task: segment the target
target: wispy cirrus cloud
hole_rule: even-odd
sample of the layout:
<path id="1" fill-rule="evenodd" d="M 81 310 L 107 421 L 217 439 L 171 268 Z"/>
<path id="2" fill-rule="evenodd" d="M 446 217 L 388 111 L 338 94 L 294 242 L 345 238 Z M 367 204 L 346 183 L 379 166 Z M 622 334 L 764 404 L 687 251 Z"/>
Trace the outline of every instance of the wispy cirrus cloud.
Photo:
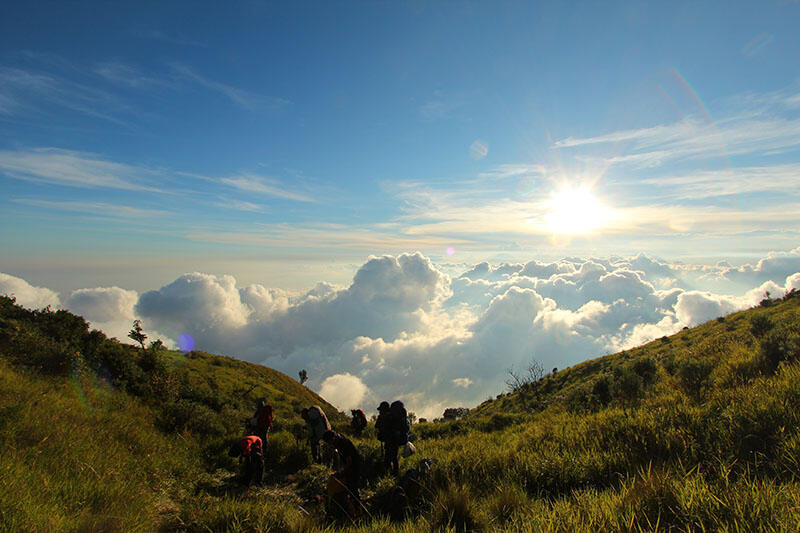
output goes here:
<path id="1" fill-rule="evenodd" d="M 171 66 L 174 72 L 181 78 L 223 95 L 235 104 L 249 111 L 276 111 L 282 109 L 291 104 L 290 100 L 283 98 L 268 96 L 249 91 L 221 82 L 214 80 L 202 75 L 186 65 L 178 64 L 172 64 Z"/>
<path id="2" fill-rule="evenodd" d="M 264 225 L 254 229 L 250 226 L 220 230 L 214 229 L 197 229 L 184 235 L 191 240 L 209 243 L 232 244 L 261 247 L 273 247 L 286 250 L 301 246 L 306 249 L 321 250 L 335 250 L 339 252 L 344 250 L 361 251 L 371 253 L 377 250 L 384 252 L 414 249 L 443 250 L 448 246 L 466 244 L 469 240 L 431 235 L 407 233 L 400 227 L 393 225 L 389 228 L 376 226 L 366 227 L 318 223 L 314 224 L 288 224 L 282 223 Z"/>
<path id="3" fill-rule="evenodd" d="M 11 178 L 34 182 L 48 183 L 72 187 L 91 188 L 105 188 L 157 192 L 162 192 L 160 188 L 151 185 L 162 176 L 160 172 L 145 168 L 109 161 L 96 154 L 53 148 L 38 148 L 26 150 L 0 150 L 0 172 Z"/>
<path id="4" fill-rule="evenodd" d="M 303 202 L 317 202 L 314 198 L 303 193 L 294 191 L 287 190 L 282 183 L 274 179 L 248 173 L 244 173 L 234 176 L 220 179 L 221 183 L 242 191 L 270 196 L 278 198 Z"/>
<path id="5" fill-rule="evenodd" d="M 25 113 L 35 115 L 43 113 L 43 108 L 54 106 L 63 108 L 120 125 L 128 126 L 128 122 L 120 116 L 130 111 L 129 106 L 116 96 L 95 86 L 87 81 L 78 81 L 54 72 L 45 72 L 34 69 L 0 67 L 0 111 L 7 115 Z"/>
<path id="6" fill-rule="evenodd" d="M 149 219 L 160 218 L 168 214 L 168 212 L 160 210 L 138 208 L 124 205 L 101 202 L 57 201 L 21 198 L 12 200 L 16 203 L 51 210 L 56 210 L 74 212 L 90 215 L 96 215 L 115 218 L 142 219 Z"/>
<path id="7" fill-rule="evenodd" d="M 538 177 L 546 173 L 546 166 L 539 164 L 528 164 L 519 163 L 515 164 L 504 164 L 485 172 L 479 174 L 479 177 L 496 179 L 515 178 L 529 176 L 534 177 Z"/>
<path id="8" fill-rule="evenodd" d="M 800 98 L 800 94 L 792 91 L 758 96 L 746 95 L 739 99 L 737 110 L 729 110 L 728 114 L 713 121 L 697 116 L 689 116 L 677 122 L 636 129 L 623 130 L 590 137 L 568 137 L 555 142 L 552 146 L 557 149 L 571 149 L 592 148 L 597 151 L 582 157 L 587 159 L 600 158 L 610 164 L 625 165 L 637 168 L 648 168 L 662 166 L 667 163 L 704 157 L 723 157 L 754 154 L 763 155 L 795 151 L 800 145 L 800 117 L 786 112 Z M 607 145 L 625 145 L 622 154 L 614 153 L 603 155 L 603 147 Z M 619 151 L 616 146 L 610 149 Z"/>
<path id="9" fill-rule="evenodd" d="M 418 106 L 418 111 L 421 119 L 425 121 L 433 121 L 446 119 L 457 118 L 462 110 L 469 105 L 470 96 L 464 93 L 454 93 L 437 89 L 431 95 L 428 99 Z"/>
<path id="10" fill-rule="evenodd" d="M 244 201 L 228 199 L 222 199 L 222 200 L 213 204 L 216 207 L 240 211 L 253 212 L 264 212 L 264 206 L 255 203 Z"/>
<path id="11" fill-rule="evenodd" d="M 726 168 L 715 170 L 705 170 L 679 175 L 644 179 L 640 183 L 644 185 L 651 185 L 660 189 L 659 196 L 663 199 L 692 200 L 756 193 L 780 193 L 784 198 L 796 196 L 795 190 L 800 180 L 800 163 L 754 167 Z"/>
<path id="12" fill-rule="evenodd" d="M 171 88 L 175 88 L 176 84 L 171 80 L 165 77 L 161 77 L 150 75 L 131 65 L 119 62 L 103 62 L 95 65 L 94 72 L 109 82 L 125 87 L 136 89 L 154 88 L 158 87 Z"/>

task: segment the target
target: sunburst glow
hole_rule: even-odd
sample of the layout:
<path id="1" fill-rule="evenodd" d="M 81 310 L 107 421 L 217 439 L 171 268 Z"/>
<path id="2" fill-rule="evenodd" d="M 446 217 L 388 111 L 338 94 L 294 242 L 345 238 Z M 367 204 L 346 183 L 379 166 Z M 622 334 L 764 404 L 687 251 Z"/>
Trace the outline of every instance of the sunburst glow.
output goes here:
<path id="1" fill-rule="evenodd" d="M 590 188 L 584 186 L 576 188 L 564 188 L 553 194 L 548 206 L 549 211 L 545 218 L 546 226 L 551 233 L 572 235 L 590 233 L 599 229 L 606 225 L 610 217 L 610 211 L 592 192 Z"/>

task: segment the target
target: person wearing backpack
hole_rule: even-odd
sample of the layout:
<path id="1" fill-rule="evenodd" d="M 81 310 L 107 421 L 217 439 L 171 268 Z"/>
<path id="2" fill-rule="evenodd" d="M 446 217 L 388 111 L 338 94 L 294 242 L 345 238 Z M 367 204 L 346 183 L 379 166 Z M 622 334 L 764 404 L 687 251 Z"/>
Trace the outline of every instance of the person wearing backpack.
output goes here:
<path id="1" fill-rule="evenodd" d="M 392 424 L 392 435 L 396 444 L 398 447 L 406 445 L 409 441 L 410 427 L 407 412 L 402 401 L 397 400 L 391 404 L 390 408 Z"/>
<path id="2" fill-rule="evenodd" d="M 258 404 L 255 413 L 251 421 L 251 425 L 254 430 L 254 434 L 260 437 L 262 441 L 265 450 L 268 443 L 268 435 L 273 425 L 273 408 L 271 404 L 267 404 L 263 398 Z"/>
<path id="3" fill-rule="evenodd" d="M 306 421 L 306 431 L 307 437 L 311 450 L 313 460 L 318 463 L 322 462 L 322 456 L 320 442 L 325 432 L 331 430 L 330 424 L 325 414 L 319 406 L 314 405 L 308 408 L 304 408 L 301 412 L 301 417 Z"/>
<path id="4" fill-rule="evenodd" d="M 363 410 L 359 409 L 355 409 L 351 410 L 352 417 L 351 424 L 351 428 L 355 436 L 360 436 L 362 432 L 367 426 L 367 421 L 366 416 Z"/>
<path id="5" fill-rule="evenodd" d="M 378 407 L 378 416 L 375 424 L 377 439 L 382 443 L 383 453 L 383 463 L 384 471 L 390 470 L 394 473 L 399 473 L 399 462 L 397 456 L 398 448 L 394 443 L 392 425 L 393 427 L 390 405 L 387 401 L 382 401 Z"/>
<path id="6" fill-rule="evenodd" d="M 230 457 L 239 457 L 244 460 L 244 464 L 242 478 L 244 484 L 249 485 L 253 480 L 257 483 L 262 483 L 264 470 L 263 449 L 262 439 L 254 434 L 243 438 L 231 446 L 228 453 Z"/>

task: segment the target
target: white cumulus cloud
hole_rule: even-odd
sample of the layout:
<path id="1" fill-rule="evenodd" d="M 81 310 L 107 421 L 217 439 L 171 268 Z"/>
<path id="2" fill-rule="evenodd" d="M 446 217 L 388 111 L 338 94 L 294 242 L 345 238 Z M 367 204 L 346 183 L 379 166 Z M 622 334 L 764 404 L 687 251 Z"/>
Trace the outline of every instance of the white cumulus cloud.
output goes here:
<path id="1" fill-rule="evenodd" d="M 152 339 L 157 329 L 168 340 L 186 332 L 194 338 L 198 349 L 262 363 L 295 376 L 300 369 L 307 369 L 310 385 L 340 409 L 359 407 L 373 413 L 378 401 L 399 399 L 420 416 L 439 417 L 445 407 L 472 406 L 502 390 L 509 369 L 522 370 L 534 359 L 545 368 L 566 368 L 582 361 L 632 347 L 734 311 L 757 305 L 767 292 L 776 297 L 800 285 L 798 250 L 770 255 L 752 266 L 674 264 L 642 254 L 631 257 L 567 258 L 552 263 L 540 262 L 463 265 L 463 274 L 450 276 L 421 253 L 369 257 L 357 270 L 349 286 L 338 286 L 322 281 L 303 295 L 261 285 L 238 286 L 235 277 L 198 273 L 185 274 L 161 288 L 140 294 L 115 287 L 75 290 L 65 304 L 108 333 L 125 336 L 133 318 L 141 318 Z M 55 293 L 7 276 L 0 281 L 48 301 L 58 301 Z"/>
<path id="2" fill-rule="evenodd" d="M 343 411 L 361 407 L 365 398 L 369 394 L 369 389 L 359 378 L 348 373 L 331 375 L 324 380 L 318 392 L 324 398 L 338 408 Z"/>
<path id="3" fill-rule="evenodd" d="M 43 308 L 49 306 L 54 307 L 58 307 L 60 303 L 58 294 L 47 288 L 33 286 L 23 279 L 0 272 L 0 294 L 15 297 L 18 304 L 28 308 L 35 309 Z"/>
<path id="4" fill-rule="evenodd" d="M 64 307 L 76 314 L 83 316 L 93 328 L 102 330 L 109 336 L 125 339 L 135 317 L 134 309 L 139 297 L 137 292 L 116 287 L 99 287 L 74 290 L 65 301 Z"/>

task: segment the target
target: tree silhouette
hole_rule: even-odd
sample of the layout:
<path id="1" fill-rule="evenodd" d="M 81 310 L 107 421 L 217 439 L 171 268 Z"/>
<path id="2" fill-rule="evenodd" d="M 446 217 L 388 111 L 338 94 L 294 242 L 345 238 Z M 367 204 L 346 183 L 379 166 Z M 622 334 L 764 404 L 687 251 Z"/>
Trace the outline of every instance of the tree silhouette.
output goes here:
<path id="1" fill-rule="evenodd" d="M 301 384 L 304 384 L 308 379 L 307 371 L 303 368 L 299 373 L 299 379 Z"/>
<path id="2" fill-rule="evenodd" d="M 543 366 L 536 359 L 532 359 L 524 373 L 518 372 L 511 368 L 507 370 L 508 378 L 506 382 L 508 392 L 514 392 L 530 386 L 543 378 L 545 374 Z"/>
<path id="3" fill-rule="evenodd" d="M 147 335 L 143 333 L 143 330 L 141 324 L 141 320 L 136 319 L 133 323 L 133 327 L 128 334 L 128 337 L 134 340 L 140 344 L 143 351 L 146 349 L 144 343 L 147 338 Z"/>

